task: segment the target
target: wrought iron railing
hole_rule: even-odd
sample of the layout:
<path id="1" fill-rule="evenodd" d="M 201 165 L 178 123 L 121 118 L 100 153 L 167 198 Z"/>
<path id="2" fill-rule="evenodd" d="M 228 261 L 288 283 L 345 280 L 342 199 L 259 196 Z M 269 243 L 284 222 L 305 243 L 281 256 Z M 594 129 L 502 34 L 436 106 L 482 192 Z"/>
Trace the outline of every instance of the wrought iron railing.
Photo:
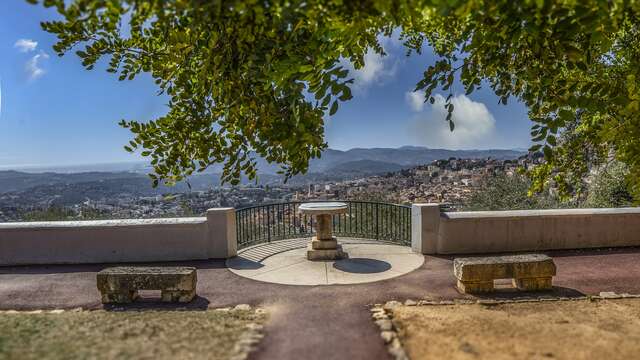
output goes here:
<path id="1" fill-rule="evenodd" d="M 360 201 L 342 201 L 348 204 L 348 213 L 333 216 L 333 232 L 338 236 L 364 238 L 385 241 L 407 245 L 411 243 L 411 208 L 408 206 L 392 204 Z M 313 235 L 315 224 L 312 217 L 299 213 L 298 208 L 301 202 L 287 202 L 249 207 L 236 210 L 237 233 L 238 245 L 241 248 L 259 243 L 292 238 L 309 237 Z"/>

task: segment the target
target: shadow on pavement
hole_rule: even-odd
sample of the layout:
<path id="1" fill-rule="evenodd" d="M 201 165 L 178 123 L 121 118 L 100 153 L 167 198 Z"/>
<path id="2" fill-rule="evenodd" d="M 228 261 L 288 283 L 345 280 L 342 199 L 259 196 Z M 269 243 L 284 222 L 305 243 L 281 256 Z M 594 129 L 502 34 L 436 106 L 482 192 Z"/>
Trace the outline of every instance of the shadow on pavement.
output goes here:
<path id="1" fill-rule="evenodd" d="M 379 273 L 384 272 L 391 269 L 391 265 L 387 262 L 379 260 L 366 258 L 349 258 L 337 261 L 332 266 L 338 270 L 350 273 L 357 273 L 364 274 Z"/>
<path id="2" fill-rule="evenodd" d="M 63 265 L 35 265 L 0 267 L 0 275 L 7 274 L 21 274 L 25 275 L 32 274 L 58 274 L 71 273 L 98 272 L 108 267 L 123 266 L 192 266 L 198 269 L 219 269 L 226 268 L 225 260 L 198 260 L 196 261 L 181 261 L 165 262 L 143 263 L 121 263 L 99 264 L 85 264 Z"/>
<path id="3" fill-rule="evenodd" d="M 577 298 L 586 296 L 585 294 L 575 289 L 557 286 L 554 286 L 552 290 L 548 291 L 521 291 L 515 288 L 503 288 L 499 287 L 493 292 L 485 294 L 474 294 L 473 296 L 480 299 L 489 299 L 508 300 L 522 298 L 558 297 Z"/>
<path id="4" fill-rule="evenodd" d="M 620 247 L 618 248 L 600 248 L 586 249 L 564 250 L 560 250 L 546 251 L 542 252 L 549 256 L 554 257 L 564 257 L 587 256 L 597 256 L 617 254 L 640 254 L 640 247 Z"/>
<path id="5" fill-rule="evenodd" d="M 160 301 L 159 297 L 150 297 L 144 296 L 131 303 L 127 304 L 104 304 L 103 309 L 107 311 L 136 311 L 143 310 L 184 311 L 203 311 L 207 310 L 210 303 L 208 299 L 197 295 L 190 303 L 164 302 Z"/>
<path id="6" fill-rule="evenodd" d="M 579 249 L 557 250 L 537 250 L 525 251 L 503 252 L 490 253 L 468 254 L 431 254 L 426 256 L 440 259 L 453 261 L 455 258 L 464 257 L 482 257 L 495 256 L 519 254 L 532 253 L 538 253 L 545 254 L 551 257 L 564 257 L 587 256 L 603 255 L 622 254 L 640 254 L 640 247 L 618 247 L 614 248 L 599 248 Z"/>
<path id="7" fill-rule="evenodd" d="M 251 260 L 241 256 L 237 256 L 228 260 L 228 266 L 230 269 L 241 270 L 257 270 L 265 266 L 259 262 Z"/>

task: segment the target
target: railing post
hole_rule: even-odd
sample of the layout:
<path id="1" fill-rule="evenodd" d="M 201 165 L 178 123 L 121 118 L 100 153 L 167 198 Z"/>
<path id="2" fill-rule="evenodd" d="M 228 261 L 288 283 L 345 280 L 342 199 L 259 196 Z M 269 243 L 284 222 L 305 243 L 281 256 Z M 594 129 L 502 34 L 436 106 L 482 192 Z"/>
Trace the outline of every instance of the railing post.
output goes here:
<path id="1" fill-rule="evenodd" d="M 271 242 L 271 210 L 268 206 L 266 209 L 267 211 L 267 241 L 270 242 Z"/>
<path id="2" fill-rule="evenodd" d="M 375 218 L 376 222 L 376 240 L 379 240 L 379 205 L 377 202 L 375 205 L 376 210 L 376 214 Z"/>

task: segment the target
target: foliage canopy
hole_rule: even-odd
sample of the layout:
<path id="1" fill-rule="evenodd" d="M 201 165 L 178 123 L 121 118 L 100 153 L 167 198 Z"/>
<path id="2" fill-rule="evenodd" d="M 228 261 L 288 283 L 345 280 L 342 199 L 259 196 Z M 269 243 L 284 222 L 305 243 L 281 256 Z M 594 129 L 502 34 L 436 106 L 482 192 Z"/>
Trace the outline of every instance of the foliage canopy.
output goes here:
<path id="1" fill-rule="evenodd" d="M 399 28 L 408 53 L 420 52 L 426 43 L 432 46 L 439 59 L 433 64 L 426 64 L 423 79 L 417 79 L 416 90 L 424 90 L 428 101 L 436 91 L 448 92 L 447 109 L 455 112 L 450 100 L 458 80 L 467 94 L 488 85 L 505 104 L 512 97 L 524 102 L 534 123 L 532 129 L 533 151 L 543 151 L 547 162 L 533 170 L 533 190 L 541 190 L 552 181 L 565 193 L 572 191 L 571 179 L 585 175 L 593 161 L 602 162 L 614 156 L 629 166 L 629 182 L 636 198 L 640 198 L 640 83 L 639 2 L 632 0 L 493 0 L 360 0 L 266 0 L 73 0 L 27 0 L 55 7 L 64 19 L 43 23 L 43 28 L 59 37 L 54 49 L 61 55 L 76 47 L 85 67 L 91 70 L 99 59 L 108 58 L 109 70 L 125 81 L 143 72 L 151 74 L 161 91 L 170 95 L 168 114 L 147 123 L 131 120 L 120 123 L 135 134 L 127 150 L 142 149 L 142 155 L 151 157 L 155 181 L 173 182 L 220 161 L 225 163 L 223 180 L 236 182 L 243 172 L 253 178 L 256 171 L 254 155 L 282 164 L 287 177 L 307 170 L 309 160 L 326 148 L 323 117 L 336 112 L 341 102 L 351 99 L 349 72 L 340 63 L 348 58 L 357 68 L 363 66 L 364 55 L 370 48 L 383 55 L 379 37 Z M 575 119 L 571 141 L 560 141 L 559 134 Z M 585 145 L 593 150 L 594 157 L 580 156 Z M 456 127 L 448 116 L 450 129 Z"/>

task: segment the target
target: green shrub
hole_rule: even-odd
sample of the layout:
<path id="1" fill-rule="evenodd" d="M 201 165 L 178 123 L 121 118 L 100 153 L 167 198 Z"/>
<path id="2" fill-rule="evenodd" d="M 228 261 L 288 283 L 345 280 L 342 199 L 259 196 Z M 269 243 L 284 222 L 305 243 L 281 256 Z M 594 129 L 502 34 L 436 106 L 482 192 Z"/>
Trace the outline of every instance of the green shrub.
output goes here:
<path id="1" fill-rule="evenodd" d="M 528 193 L 531 183 L 526 176 L 518 174 L 511 175 L 503 174 L 500 174 L 484 179 L 480 185 L 471 195 L 465 203 L 461 210 L 471 211 L 494 210 L 544 209 L 562 207 L 557 198 L 547 193 L 539 194 L 529 197 Z"/>
<path id="2" fill-rule="evenodd" d="M 600 208 L 609 208 L 631 206 L 633 202 L 633 198 L 628 189 L 628 184 L 626 178 L 628 174 L 628 168 L 625 164 L 618 162 L 614 162 L 598 170 L 592 178 L 587 187 L 588 191 L 585 203 L 585 207 Z"/>

